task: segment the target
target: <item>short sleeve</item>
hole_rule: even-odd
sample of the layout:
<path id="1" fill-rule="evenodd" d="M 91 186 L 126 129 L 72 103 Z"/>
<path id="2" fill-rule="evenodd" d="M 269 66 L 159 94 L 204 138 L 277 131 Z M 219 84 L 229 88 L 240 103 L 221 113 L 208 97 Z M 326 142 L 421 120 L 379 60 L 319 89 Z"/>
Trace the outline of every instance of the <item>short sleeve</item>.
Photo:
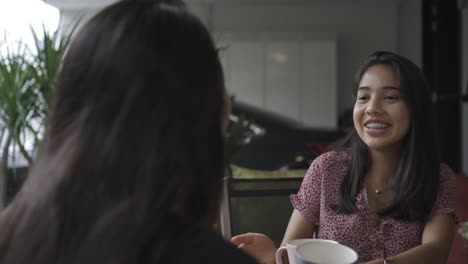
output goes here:
<path id="1" fill-rule="evenodd" d="M 302 216 L 309 222 L 315 225 L 318 225 L 319 214 L 320 210 L 320 201 L 322 180 L 322 176 L 324 159 L 323 155 L 314 160 L 304 177 L 303 181 L 299 190 L 297 194 L 291 195 L 290 199 L 293 207 L 301 212 Z"/>
<path id="2" fill-rule="evenodd" d="M 432 210 L 431 215 L 448 214 L 455 214 L 456 203 L 455 200 L 455 175 L 453 171 L 446 165 L 442 163 L 440 171 L 440 185 L 438 194 L 434 205 Z"/>

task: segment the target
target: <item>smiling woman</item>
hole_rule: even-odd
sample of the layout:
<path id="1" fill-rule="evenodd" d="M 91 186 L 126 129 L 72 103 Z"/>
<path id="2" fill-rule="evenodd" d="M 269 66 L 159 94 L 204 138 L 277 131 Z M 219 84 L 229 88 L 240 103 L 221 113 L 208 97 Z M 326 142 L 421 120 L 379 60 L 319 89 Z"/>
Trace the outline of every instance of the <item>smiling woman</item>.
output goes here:
<path id="1" fill-rule="evenodd" d="M 381 51 L 371 54 L 357 72 L 354 82 L 353 93 L 355 101 L 354 112 L 354 126 L 340 147 L 316 158 L 310 167 L 297 194 L 290 197 L 294 209 L 283 240 L 283 244 L 295 239 L 314 237 L 336 241 L 352 248 L 359 254 L 359 260 L 369 264 L 394 263 L 446 263 L 453 237 L 455 206 L 455 179 L 453 171 L 440 161 L 438 145 L 436 141 L 433 108 L 429 87 L 421 70 L 411 61 L 394 53 Z M 232 238 L 235 244 L 268 263 L 274 263 L 275 248 L 271 240 L 261 234 L 245 234 Z"/>

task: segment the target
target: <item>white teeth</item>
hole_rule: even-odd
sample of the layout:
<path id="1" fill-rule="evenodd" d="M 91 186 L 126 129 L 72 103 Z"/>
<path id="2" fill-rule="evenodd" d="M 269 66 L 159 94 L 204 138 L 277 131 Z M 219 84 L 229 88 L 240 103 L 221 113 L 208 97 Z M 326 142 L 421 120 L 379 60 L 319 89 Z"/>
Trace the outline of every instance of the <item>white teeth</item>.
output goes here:
<path id="1" fill-rule="evenodd" d="M 365 127 L 373 129 L 381 129 L 389 127 L 389 125 L 388 124 L 380 123 L 369 123 L 365 125 Z"/>

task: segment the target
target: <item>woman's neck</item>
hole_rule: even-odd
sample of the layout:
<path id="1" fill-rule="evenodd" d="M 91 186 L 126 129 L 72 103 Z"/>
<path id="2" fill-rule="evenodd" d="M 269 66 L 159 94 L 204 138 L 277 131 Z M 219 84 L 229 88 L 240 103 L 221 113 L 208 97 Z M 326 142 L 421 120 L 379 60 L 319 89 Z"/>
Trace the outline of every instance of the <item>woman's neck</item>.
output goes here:
<path id="1" fill-rule="evenodd" d="M 372 164 L 367 176 L 368 180 L 378 185 L 387 185 L 389 182 L 389 180 L 393 174 L 395 165 L 397 161 L 399 156 L 399 152 L 395 151 L 391 152 L 387 152 L 371 151 L 370 153 L 372 161 Z"/>

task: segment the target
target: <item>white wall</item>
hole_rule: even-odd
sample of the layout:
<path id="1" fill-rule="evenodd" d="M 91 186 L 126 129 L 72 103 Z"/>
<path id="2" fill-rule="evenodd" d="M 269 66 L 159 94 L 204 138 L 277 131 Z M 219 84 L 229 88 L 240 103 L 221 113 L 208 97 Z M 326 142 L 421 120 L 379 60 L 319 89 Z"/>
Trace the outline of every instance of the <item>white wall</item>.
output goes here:
<path id="1" fill-rule="evenodd" d="M 290 31 L 280 32 L 268 31 L 233 31 L 215 32 L 220 40 L 218 45 L 226 48 L 220 53 L 223 64 L 227 89 L 237 100 L 269 110 L 317 128 L 336 129 L 338 125 L 337 84 L 337 51 L 335 34 L 330 32 Z"/>
<path id="2" fill-rule="evenodd" d="M 399 33 L 398 42 L 398 50 L 400 54 L 406 57 L 416 63 L 420 67 L 422 67 L 422 0 L 406 0 L 400 1 L 399 8 L 399 22 L 398 29 Z"/>
<path id="3" fill-rule="evenodd" d="M 95 8 L 92 9 L 62 9 L 61 12 L 60 27 L 65 30 L 71 26 L 72 26 L 78 21 L 78 19 L 81 24 L 85 22 L 90 18 L 97 12 L 101 9 Z"/>
<path id="4" fill-rule="evenodd" d="M 398 21 L 399 1 L 389 0 L 385 1 L 367 0 L 332 0 L 310 1 L 293 0 L 285 1 L 225 1 L 212 4 L 198 4 L 193 0 L 191 6 L 197 6 L 196 10 L 209 10 L 199 14 L 212 16 L 202 19 L 208 22 L 211 29 L 218 32 L 227 31 L 263 31 L 267 30 L 276 31 L 295 30 L 308 31 L 318 31 L 323 30 L 336 32 L 338 48 L 338 108 L 340 112 L 352 106 L 351 89 L 352 80 L 355 72 L 363 59 L 371 52 L 380 49 L 394 51 L 398 51 Z"/>

